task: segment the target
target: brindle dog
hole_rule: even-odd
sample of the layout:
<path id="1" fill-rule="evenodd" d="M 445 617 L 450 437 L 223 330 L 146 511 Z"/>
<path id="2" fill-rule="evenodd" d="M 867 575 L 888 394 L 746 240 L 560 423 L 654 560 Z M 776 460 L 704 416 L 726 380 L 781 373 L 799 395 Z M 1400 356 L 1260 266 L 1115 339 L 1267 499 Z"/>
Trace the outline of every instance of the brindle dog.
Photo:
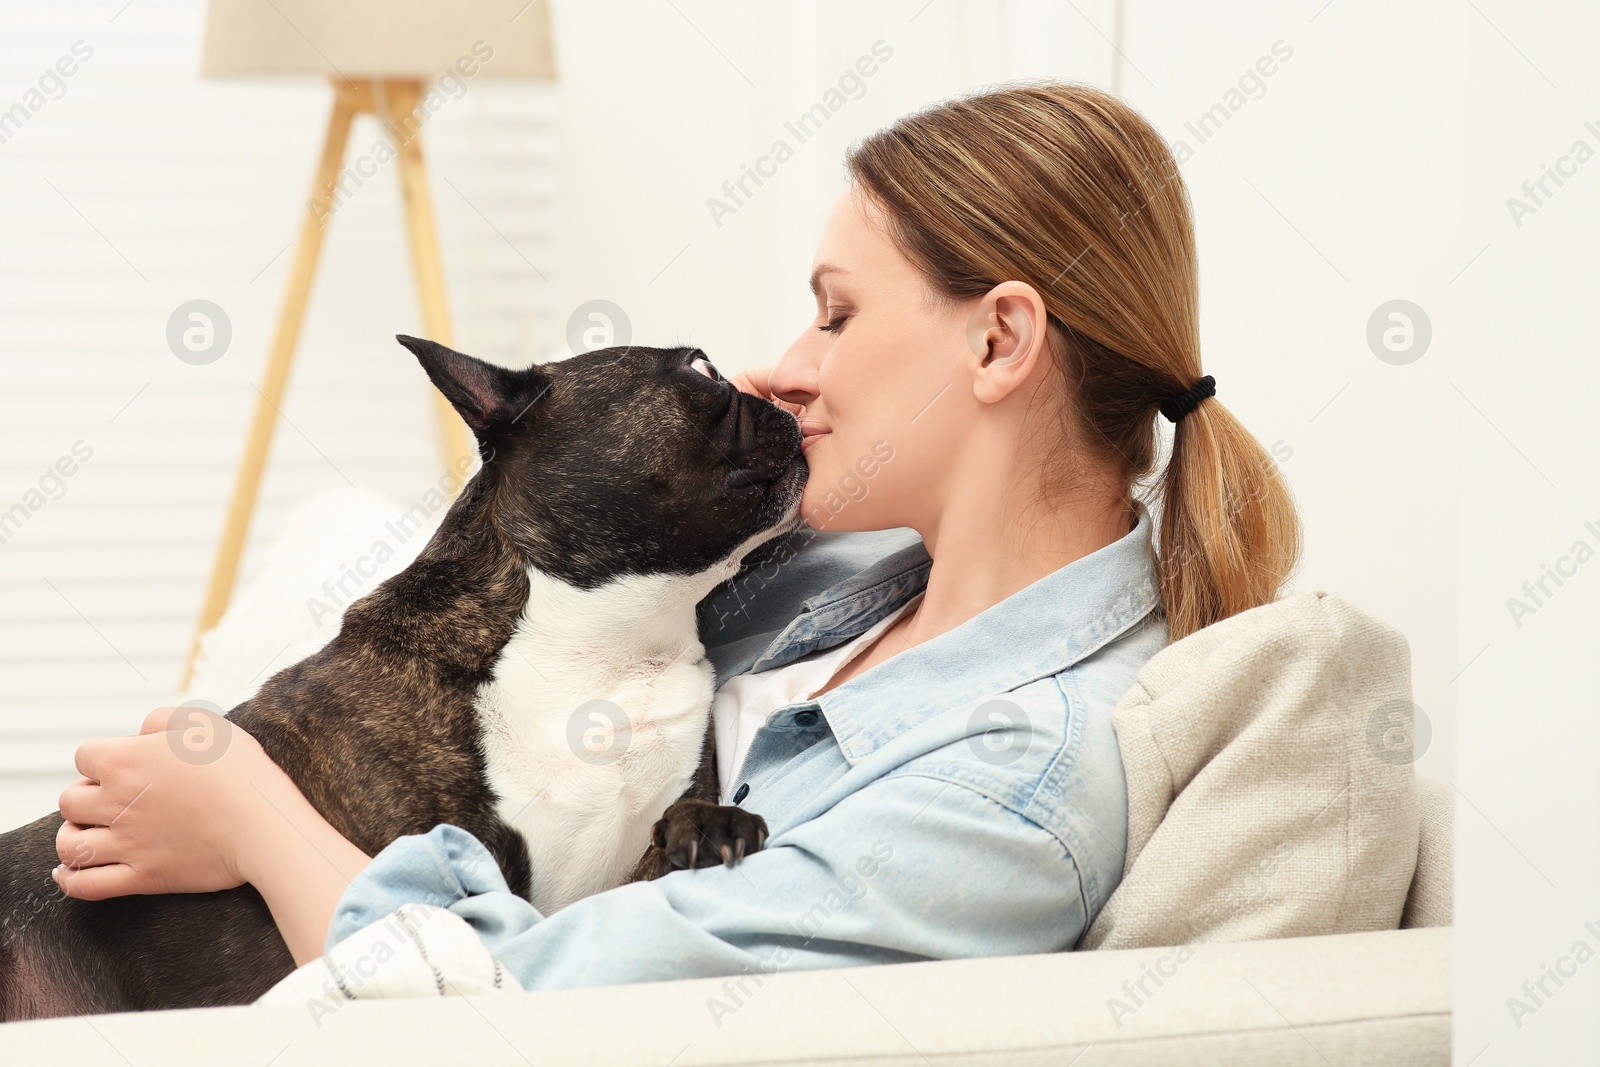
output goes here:
<path id="1" fill-rule="evenodd" d="M 807 474 L 796 419 L 772 404 L 734 389 L 696 349 L 613 348 L 512 372 L 423 340 L 400 337 L 475 432 L 483 461 L 416 562 L 349 607 L 337 636 L 323 650 L 276 674 L 228 717 L 254 736 L 334 827 L 371 855 L 398 837 L 452 822 L 483 840 L 513 890 L 533 900 L 537 865 L 624 843 L 617 881 L 659 876 L 678 866 L 706 866 L 760 847 L 767 832 L 758 815 L 719 806 L 709 720 L 712 675 L 696 630 L 697 605 L 798 523 L 798 500 Z M 126 897 L 92 903 L 64 897 L 51 880 L 61 816 L 57 812 L 0 837 L 0 1019 L 250 1003 L 294 968 L 261 895 L 248 885 L 217 893 Z M 585 656 L 610 670 L 591 695 L 617 694 L 617 669 L 647 692 L 670 670 L 681 707 L 628 706 L 636 743 L 670 744 L 675 773 L 650 787 L 658 798 L 645 823 L 617 841 L 537 840 L 538 819 L 518 824 L 508 791 L 519 788 L 511 746 L 541 731 L 517 718 L 541 707 L 539 695 L 511 692 L 497 671 L 513 638 L 524 641 L 554 603 L 601 615 L 623 587 L 636 599 L 640 585 L 659 608 L 635 625 L 624 650 Z M 579 774 L 582 754 L 563 751 Z"/>

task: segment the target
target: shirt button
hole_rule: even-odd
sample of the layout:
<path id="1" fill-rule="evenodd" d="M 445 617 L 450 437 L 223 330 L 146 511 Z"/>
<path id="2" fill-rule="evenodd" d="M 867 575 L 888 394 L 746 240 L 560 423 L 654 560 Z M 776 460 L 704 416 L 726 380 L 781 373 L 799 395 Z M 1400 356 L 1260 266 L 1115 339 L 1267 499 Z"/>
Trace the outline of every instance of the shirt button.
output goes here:
<path id="1" fill-rule="evenodd" d="M 747 796 L 750 791 L 748 783 L 743 783 L 738 788 L 732 798 L 734 806 L 740 804 Z"/>
<path id="2" fill-rule="evenodd" d="M 797 713 L 794 717 L 794 721 L 799 727 L 808 728 L 816 725 L 819 720 L 819 713 L 813 710 L 805 710 Z"/>

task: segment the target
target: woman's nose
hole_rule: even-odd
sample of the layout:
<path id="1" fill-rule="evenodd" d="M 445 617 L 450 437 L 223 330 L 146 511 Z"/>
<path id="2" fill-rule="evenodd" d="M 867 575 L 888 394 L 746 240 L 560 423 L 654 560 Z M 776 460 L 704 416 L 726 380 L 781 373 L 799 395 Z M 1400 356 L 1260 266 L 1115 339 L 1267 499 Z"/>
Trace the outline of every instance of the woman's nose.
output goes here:
<path id="1" fill-rule="evenodd" d="M 819 395 L 816 383 L 816 360 L 806 349 L 805 341 L 809 339 L 803 336 L 788 348 L 772 369 L 769 379 L 769 391 L 774 398 L 794 405 L 805 406 L 815 401 Z"/>

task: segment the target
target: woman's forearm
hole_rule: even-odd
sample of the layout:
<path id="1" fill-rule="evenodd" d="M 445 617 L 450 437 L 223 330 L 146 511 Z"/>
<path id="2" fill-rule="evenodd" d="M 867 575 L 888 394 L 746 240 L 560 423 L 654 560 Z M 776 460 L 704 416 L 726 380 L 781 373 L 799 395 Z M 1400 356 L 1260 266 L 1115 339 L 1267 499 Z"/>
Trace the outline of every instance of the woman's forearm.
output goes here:
<path id="1" fill-rule="evenodd" d="M 286 776 L 257 791 L 261 802 L 250 827 L 248 840 L 240 844 L 240 873 L 262 894 L 298 966 L 322 955 L 326 935 L 336 904 L 351 881 L 372 859 L 344 837 L 318 813 Z"/>
<path id="2" fill-rule="evenodd" d="M 211 712 L 193 708 L 161 708 L 148 714 L 138 736 L 86 739 L 74 756 L 83 778 L 63 791 L 59 805 L 64 821 L 57 834 L 58 867 L 50 873 L 67 895 L 89 901 L 131 894 L 215 892 L 250 882 L 262 893 L 297 964 L 319 957 L 335 907 L 349 883 L 371 860 L 328 823 L 247 731 Z"/>

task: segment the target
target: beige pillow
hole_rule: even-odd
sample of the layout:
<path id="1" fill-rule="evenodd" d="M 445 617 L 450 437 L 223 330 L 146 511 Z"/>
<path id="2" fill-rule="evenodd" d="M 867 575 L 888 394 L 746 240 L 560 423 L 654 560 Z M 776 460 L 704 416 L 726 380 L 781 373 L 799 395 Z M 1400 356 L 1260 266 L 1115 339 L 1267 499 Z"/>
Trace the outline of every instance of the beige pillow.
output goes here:
<path id="1" fill-rule="evenodd" d="M 1454 792 L 1451 786 L 1419 777 L 1420 827 L 1417 869 L 1410 888 L 1401 924 L 1402 928 L 1450 926 L 1453 921 L 1453 838 Z"/>
<path id="2" fill-rule="evenodd" d="M 1113 716 L 1129 787 L 1129 838 L 1123 880 L 1088 930 L 1081 948 L 1120 948 L 1312 935 L 1398 928 L 1418 855 L 1419 801 L 1411 754 L 1410 650 L 1402 634 L 1336 597 L 1319 591 L 1294 596 L 1223 620 L 1167 647 L 1147 662 Z"/>

